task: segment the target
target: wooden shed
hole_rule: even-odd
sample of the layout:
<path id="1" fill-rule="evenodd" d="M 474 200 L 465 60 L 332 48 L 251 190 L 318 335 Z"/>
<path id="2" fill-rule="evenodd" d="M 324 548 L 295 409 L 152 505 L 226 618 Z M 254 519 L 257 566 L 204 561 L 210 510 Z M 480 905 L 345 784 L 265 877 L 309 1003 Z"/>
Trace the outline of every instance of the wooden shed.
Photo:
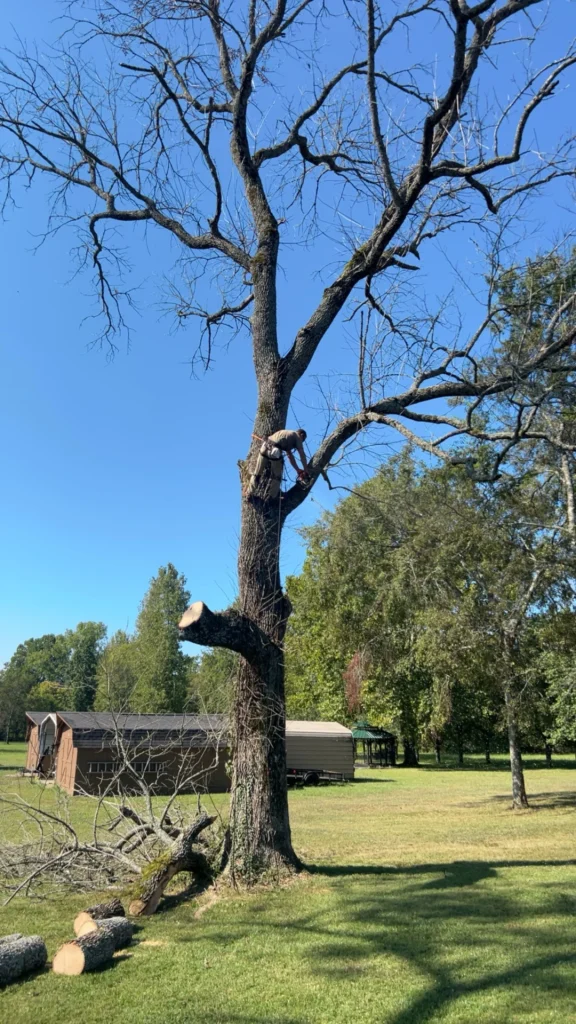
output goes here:
<path id="1" fill-rule="evenodd" d="M 157 794 L 172 792 L 177 785 L 182 791 L 197 790 L 225 791 L 229 786 L 226 772 L 227 740 L 223 715 L 128 715 L 99 712 L 59 712 L 56 750 L 55 781 L 68 792 L 98 793 L 117 782 L 124 788 L 137 788 L 138 779 L 142 777 Z"/>
<path id="2" fill-rule="evenodd" d="M 69 793 L 97 793 L 117 782 L 127 789 L 142 776 L 157 794 L 173 792 L 176 782 L 183 788 L 222 792 L 229 788 L 229 779 L 226 770 L 229 759 L 228 718 L 224 715 L 127 715 L 98 712 L 60 712 L 53 716 L 55 737 L 52 773 L 56 782 Z M 350 730 L 336 723 L 296 721 L 288 721 L 286 727 L 287 767 L 294 769 L 314 769 L 340 773 L 346 780 L 354 777 L 353 739 Z M 34 771 L 38 766 L 39 740 L 46 714 L 30 711 L 27 715 L 30 724 L 27 766 Z"/>

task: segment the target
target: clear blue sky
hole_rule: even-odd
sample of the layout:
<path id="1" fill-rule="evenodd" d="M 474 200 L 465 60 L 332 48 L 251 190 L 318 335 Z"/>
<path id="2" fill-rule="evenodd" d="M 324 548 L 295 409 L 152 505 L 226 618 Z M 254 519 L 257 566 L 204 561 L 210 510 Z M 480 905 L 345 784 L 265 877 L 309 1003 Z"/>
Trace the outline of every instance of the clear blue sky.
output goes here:
<path id="1" fill-rule="evenodd" d="M 193 346 L 190 333 L 172 333 L 170 320 L 161 318 L 157 305 L 159 280 L 167 268 L 161 246 L 134 248 L 135 274 L 143 284 L 130 352 L 123 347 L 111 362 L 104 351 L 88 348 L 94 326 L 81 322 L 92 309 L 87 279 L 73 279 L 70 252 L 76 240 L 67 231 L 33 251 L 46 220 L 46 194 L 41 188 L 18 194 L 19 206 L 0 227 L 0 297 L 2 324 L 0 347 L 0 434 L 2 477 L 0 512 L 0 665 L 25 638 L 74 627 L 79 620 L 103 620 L 111 631 L 132 626 L 150 576 L 170 560 L 186 575 L 193 598 L 221 608 L 235 597 L 235 569 L 239 519 L 239 493 L 236 460 L 245 456 L 250 438 L 255 392 L 246 342 L 237 342 L 219 355 L 215 369 L 199 380 L 191 378 L 187 361 Z M 13 30 L 30 39 L 52 38 L 55 32 L 49 21 L 62 9 L 55 0 L 4 0 L 0 14 L 0 38 L 9 43 Z M 321 286 L 305 263 L 291 259 L 291 299 L 285 292 L 282 331 L 287 339 L 318 296 Z M 285 534 L 284 571 L 296 571 L 303 551 L 295 529 L 333 503 L 323 481 Z M 313 368 L 318 374 L 350 362 L 350 341 L 341 327 Z M 322 416 L 306 406 L 318 402 L 312 384 L 295 407 L 300 423 L 322 433 Z M 569 215 L 551 204 L 545 208 L 550 238 Z M 434 266 L 427 265 L 421 278 L 435 288 Z M 569 117 L 569 98 L 559 103 L 554 116 Z M 558 42 L 563 30 L 559 20 L 550 43 Z M 465 238 L 456 253 L 466 257 Z"/>

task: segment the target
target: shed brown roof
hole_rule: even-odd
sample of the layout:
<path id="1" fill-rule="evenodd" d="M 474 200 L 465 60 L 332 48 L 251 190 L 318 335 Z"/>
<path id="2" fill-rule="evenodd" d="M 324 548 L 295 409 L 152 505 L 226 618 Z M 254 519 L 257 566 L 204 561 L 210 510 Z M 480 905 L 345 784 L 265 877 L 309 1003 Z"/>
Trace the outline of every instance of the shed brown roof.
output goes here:
<path id="1" fill-rule="evenodd" d="M 24 713 L 28 719 L 35 724 L 39 724 L 46 718 L 49 713 L 45 711 L 28 711 Z"/>

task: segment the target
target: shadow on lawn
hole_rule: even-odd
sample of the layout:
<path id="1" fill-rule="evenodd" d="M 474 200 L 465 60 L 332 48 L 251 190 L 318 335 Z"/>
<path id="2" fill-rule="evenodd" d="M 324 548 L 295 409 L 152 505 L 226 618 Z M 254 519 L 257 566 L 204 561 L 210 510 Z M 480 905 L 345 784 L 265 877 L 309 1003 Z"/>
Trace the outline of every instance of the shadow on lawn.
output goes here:
<path id="1" fill-rule="evenodd" d="M 572 1019 L 568 1006 L 576 994 L 575 974 L 576 958 L 572 937 L 576 901 L 566 896 L 572 881 L 549 884 L 543 879 L 510 885 L 477 884 L 498 880 L 503 869 L 576 867 L 576 860 L 514 860 L 508 861 L 460 861 L 402 866 L 353 865 L 309 866 L 310 873 L 335 880 L 328 897 L 315 898 L 313 889 L 302 913 L 272 921 L 267 915 L 251 912 L 249 904 L 235 924 L 234 935 L 215 929 L 210 938 L 216 943 L 247 939 L 258 931 L 265 945 L 278 950 L 278 934 L 293 956 L 298 949 L 299 971 L 325 978 L 328 984 L 342 984 L 342 998 L 350 998 L 350 985 L 359 984 L 365 1010 L 370 1009 L 372 1024 L 430 1024 L 448 1016 L 455 1003 L 487 993 L 486 1003 L 475 1001 L 471 1012 L 462 1004 L 453 1019 L 481 1021 L 506 1020 L 512 1006 L 519 1019 L 541 1009 L 544 1017 L 555 1006 L 558 1022 Z M 388 1009 L 379 1008 L 379 990 L 388 992 Z M 312 1024 L 315 1012 L 306 1022 L 279 1019 L 280 1024 Z M 502 1005 L 494 1001 L 494 994 L 502 991 Z"/>
<path id="2" fill-rule="evenodd" d="M 420 888 L 443 888 L 454 887 L 458 888 L 470 886 L 486 878 L 496 878 L 498 868 L 533 867 L 555 867 L 576 866 L 576 858 L 568 860 L 511 860 L 486 862 L 480 861 L 457 861 L 442 863 L 432 863 L 402 866 L 398 867 L 381 865 L 310 865 L 305 868 L 311 874 L 332 877 L 355 876 L 420 876 L 430 874 L 443 874 L 444 878 L 425 882 Z"/>
<path id="3" fill-rule="evenodd" d="M 528 792 L 528 798 L 531 810 L 548 809 L 558 809 L 576 807 L 576 790 L 553 791 L 541 793 Z M 510 796 L 498 794 L 488 798 L 490 802 L 510 803 Z"/>
<path id="4" fill-rule="evenodd" d="M 464 764 L 458 764 L 457 759 L 448 756 L 439 764 L 435 762 L 432 755 L 422 755 L 418 766 L 419 770 L 439 772 L 480 772 L 487 773 L 510 772 L 510 761 L 506 758 L 495 758 L 489 765 L 480 759 L 465 758 Z M 526 770 L 540 770 L 550 773 L 557 769 L 566 770 L 576 770 L 576 758 L 555 756 L 551 766 L 547 765 L 543 757 L 532 757 L 526 754 L 523 758 L 523 765 Z M 399 768 L 403 767 L 400 763 Z"/>
<path id="5" fill-rule="evenodd" d="M 345 865 L 308 868 L 312 873 L 352 881 L 353 876 L 372 876 L 376 884 L 370 887 L 346 884 L 339 887 L 341 921 L 337 944 L 326 940 L 317 949 L 317 958 L 332 962 L 324 968 L 319 964 L 317 969 L 335 979 L 350 971 L 350 961 L 363 971 L 361 959 L 372 960 L 375 955 L 391 955 L 406 962 L 427 980 L 426 989 L 403 1008 L 386 1017 L 385 1024 L 422 1024 L 431 1021 L 460 999 L 512 986 L 526 988 L 527 1009 L 533 1009 L 539 994 L 549 1006 L 556 996 L 576 995 L 575 978 L 558 975 L 557 967 L 576 964 L 570 934 L 576 904 L 562 892 L 551 892 L 548 886 L 538 886 L 539 905 L 511 898 L 507 889 L 487 887 L 473 888 L 481 881 L 498 878 L 502 869 L 575 867 L 576 860 L 512 860 L 508 861 L 460 861 L 391 867 Z M 463 968 L 462 948 L 477 948 L 477 952 Z M 550 916 L 562 916 L 566 922 L 566 932 L 549 922 Z M 488 970 L 492 958 L 500 955 L 506 966 L 500 969 Z M 347 961 L 344 969 L 333 963 L 338 960 Z"/>

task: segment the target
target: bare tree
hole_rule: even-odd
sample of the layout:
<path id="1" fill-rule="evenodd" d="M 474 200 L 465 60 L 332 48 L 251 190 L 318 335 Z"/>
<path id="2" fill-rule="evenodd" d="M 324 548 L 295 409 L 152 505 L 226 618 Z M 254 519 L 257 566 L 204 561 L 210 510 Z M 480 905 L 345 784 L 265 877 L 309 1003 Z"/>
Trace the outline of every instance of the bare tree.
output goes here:
<path id="1" fill-rule="evenodd" d="M 171 286 L 178 320 L 201 323 L 196 359 L 209 365 L 219 330 L 249 331 L 258 393 L 250 461 L 264 438 L 286 425 L 292 392 L 308 373 L 318 348 L 347 314 L 359 328 L 357 403 L 334 420 L 310 461 L 309 480 L 295 482 L 278 501 L 244 501 L 238 566 L 239 606 L 215 614 L 198 601 L 182 619 L 182 639 L 239 652 L 234 718 L 234 764 L 229 840 L 231 876 L 250 880 L 264 870 L 294 868 L 298 863 L 291 841 L 286 790 L 283 642 L 290 607 L 280 585 L 279 554 L 282 527 L 343 450 L 374 426 L 396 429 L 437 454 L 458 434 L 486 431 L 485 401 L 537 373 L 572 344 L 575 334 L 560 313 L 537 351 L 519 349 L 513 363 L 487 359 L 494 308 L 468 338 L 395 320 L 388 299 L 402 276 L 414 271 L 426 244 L 464 223 L 471 234 L 553 181 L 574 175 L 574 140 L 564 137 L 546 154 L 537 143 L 535 130 L 559 84 L 576 62 L 574 46 L 538 67 L 539 39 L 546 30 L 536 0 L 398 0 L 394 3 L 305 0 L 226 2 L 214 0 L 95 0 L 95 11 L 72 0 L 69 28 L 48 60 L 30 49 L 6 56 L 1 67 L 0 129 L 7 202 L 18 177 L 48 176 L 55 188 L 49 231 L 70 223 L 81 229 L 80 255 L 93 270 L 104 320 L 104 337 L 113 345 L 131 297 L 114 276 L 123 258 L 114 243 L 119 229 L 156 228 L 180 246 L 181 256 Z M 281 254 L 296 244 L 318 247 L 319 299 L 284 352 L 279 345 L 277 297 Z M 497 463 L 522 436 L 520 429 L 512 439 L 491 437 Z M 446 416 L 446 400 L 472 400 L 463 418 Z M 433 440 L 422 438 L 423 430 L 439 430 Z"/>

